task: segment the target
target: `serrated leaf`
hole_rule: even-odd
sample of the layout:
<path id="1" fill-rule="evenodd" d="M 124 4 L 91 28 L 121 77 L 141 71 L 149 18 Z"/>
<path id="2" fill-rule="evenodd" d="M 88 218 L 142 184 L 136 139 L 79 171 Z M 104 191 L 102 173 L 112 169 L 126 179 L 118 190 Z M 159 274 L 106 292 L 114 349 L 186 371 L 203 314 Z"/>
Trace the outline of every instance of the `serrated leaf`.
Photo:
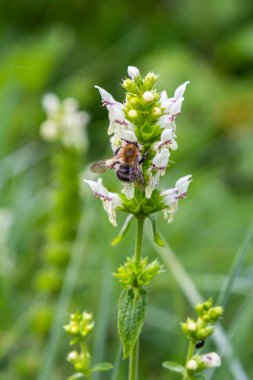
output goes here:
<path id="1" fill-rule="evenodd" d="M 114 366 L 110 363 L 102 362 L 104 363 L 99 363 L 92 368 L 92 372 L 103 371 L 107 371 L 112 369 L 113 367 Z"/>
<path id="2" fill-rule="evenodd" d="M 162 365 L 165 368 L 173 372 L 180 373 L 180 374 L 184 374 L 185 368 L 180 364 L 173 362 L 165 361 L 167 362 L 163 362 Z"/>
<path id="3" fill-rule="evenodd" d="M 85 377 L 83 373 L 77 372 L 79 373 L 76 373 L 73 375 L 67 378 L 69 379 L 66 380 L 73 380 L 80 379 L 84 379 Z"/>
<path id="4" fill-rule="evenodd" d="M 146 307 L 147 303 L 147 292 L 143 289 L 124 289 L 120 296 L 118 310 L 118 323 L 119 333 L 123 347 L 123 355 L 124 359 L 129 356 L 138 338 L 142 328 L 145 316 Z"/>
<path id="5" fill-rule="evenodd" d="M 158 230 L 157 231 L 156 221 L 154 217 L 150 216 L 149 217 L 150 221 L 151 219 L 152 224 L 154 240 L 158 246 L 163 247 L 165 246 L 165 244 Z"/>
<path id="6" fill-rule="evenodd" d="M 130 226 L 131 222 L 133 218 L 133 216 L 131 213 L 125 220 L 125 221 L 119 233 L 114 239 L 111 243 L 112 246 L 114 246 L 120 242 L 125 236 Z"/>

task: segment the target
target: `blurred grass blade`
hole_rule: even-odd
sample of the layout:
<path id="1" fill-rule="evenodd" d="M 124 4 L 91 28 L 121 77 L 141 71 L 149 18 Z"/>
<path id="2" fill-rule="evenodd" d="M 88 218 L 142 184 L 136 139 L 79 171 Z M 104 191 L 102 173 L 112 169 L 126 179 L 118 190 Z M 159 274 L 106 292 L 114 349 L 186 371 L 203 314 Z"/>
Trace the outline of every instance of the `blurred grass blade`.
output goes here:
<path id="1" fill-rule="evenodd" d="M 111 380 L 118 380 L 119 378 L 119 368 L 122 356 L 122 347 L 120 342 L 119 344 L 116 355 L 114 363 L 114 367 L 112 375 Z"/>
<path id="2" fill-rule="evenodd" d="M 66 310 L 71 299 L 80 267 L 83 259 L 84 248 L 91 229 L 93 219 L 95 214 L 95 210 L 89 207 L 88 200 L 82 211 L 81 219 L 78 228 L 77 236 L 71 254 L 71 259 L 65 274 L 64 280 L 59 299 L 55 312 L 55 316 L 53 321 L 51 330 L 42 360 L 42 366 L 36 380 L 47 380 L 51 378 L 57 356 L 57 352 L 61 336 L 63 332 L 63 328 L 62 327 L 64 323 Z"/>
<path id="3" fill-rule="evenodd" d="M 180 262 L 177 257 L 171 249 L 166 243 L 166 248 L 161 248 L 156 245 L 151 238 L 151 234 L 146 232 L 145 234 L 148 240 L 150 241 L 154 248 L 161 257 L 168 268 L 171 272 L 178 284 L 184 294 L 193 308 L 195 307 L 196 303 L 204 301 L 202 297 L 198 291 L 194 283 Z M 231 374 L 234 380 L 249 380 L 249 379 L 240 361 L 236 356 L 232 345 L 222 326 L 218 324 L 215 332 L 212 338 L 217 347 L 219 352 L 221 356 L 225 356 L 228 362 Z M 163 238 L 164 242 L 166 240 Z"/>
<path id="4" fill-rule="evenodd" d="M 112 263 L 110 258 L 107 254 L 104 258 L 104 262 L 103 273 L 100 289 L 100 300 L 98 309 L 96 313 L 96 324 L 94 341 L 93 345 L 92 360 L 94 365 L 99 362 L 107 360 L 107 358 L 104 358 L 106 340 L 106 336 L 107 328 L 109 321 L 111 309 L 112 287 L 113 282 L 113 278 L 111 274 L 113 270 L 112 267 Z M 101 376 L 100 372 L 98 372 L 93 375 L 94 380 L 98 380 Z"/>
<path id="5" fill-rule="evenodd" d="M 242 268 L 243 263 L 252 245 L 253 241 L 253 222 L 252 222 L 246 234 L 241 246 L 236 254 L 232 265 L 228 275 L 224 282 L 223 286 L 219 295 L 216 303 L 217 305 L 221 305 L 224 307 L 226 306 L 229 298 L 232 291 L 232 288 L 236 278 L 239 274 Z"/>

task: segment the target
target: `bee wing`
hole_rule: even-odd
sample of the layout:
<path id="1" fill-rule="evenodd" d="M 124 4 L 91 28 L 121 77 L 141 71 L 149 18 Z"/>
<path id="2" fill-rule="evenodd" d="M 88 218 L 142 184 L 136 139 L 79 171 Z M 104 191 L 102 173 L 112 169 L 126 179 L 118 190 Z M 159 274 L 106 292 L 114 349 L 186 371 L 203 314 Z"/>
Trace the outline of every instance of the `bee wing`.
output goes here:
<path id="1" fill-rule="evenodd" d="M 102 173 L 106 171 L 108 169 L 112 169 L 117 162 L 118 157 L 117 156 L 107 160 L 102 160 L 94 163 L 90 168 L 90 170 L 94 173 Z"/>
<path id="2" fill-rule="evenodd" d="M 143 174 L 139 165 L 138 161 L 135 161 L 134 165 L 130 168 L 129 175 L 130 182 L 137 182 L 143 184 L 144 184 L 144 179 Z"/>

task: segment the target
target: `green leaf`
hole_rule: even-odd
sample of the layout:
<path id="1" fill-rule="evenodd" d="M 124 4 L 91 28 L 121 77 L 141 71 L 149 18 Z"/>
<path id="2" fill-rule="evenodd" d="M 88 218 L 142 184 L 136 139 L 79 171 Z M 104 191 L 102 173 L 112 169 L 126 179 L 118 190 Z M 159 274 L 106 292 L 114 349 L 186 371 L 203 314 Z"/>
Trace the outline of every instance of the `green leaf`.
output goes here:
<path id="1" fill-rule="evenodd" d="M 101 372 L 110 370 L 114 367 L 113 366 L 111 363 L 103 362 L 101 363 L 99 363 L 93 367 L 91 371 L 93 372 L 97 372 L 99 371 Z"/>
<path id="2" fill-rule="evenodd" d="M 165 244 L 158 230 L 157 231 L 156 221 L 154 217 L 150 216 L 149 217 L 150 221 L 151 219 L 152 224 L 154 240 L 158 246 L 163 247 L 165 246 Z"/>
<path id="3" fill-rule="evenodd" d="M 165 368 L 173 372 L 179 373 L 183 375 L 185 370 L 183 366 L 177 363 L 173 362 L 165 361 L 167 362 L 163 362 L 162 365 Z"/>
<path id="4" fill-rule="evenodd" d="M 131 213 L 125 220 L 125 221 L 119 233 L 114 239 L 111 243 L 112 246 L 114 246 L 120 242 L 125 236 L 130 226 L 132 219 L 133 221 L 133 216 Z"/>
<path id="5" fill-rule="evenodd" d="M 134 289 L 130 288 L 122 291 L 119 301 L 118 312 L 118 322 L 119 334 L 122 342 L 123 348 L 123 355 L 124 359 L 129 356 L 138 338 L 142 328 L 145 316 L 145 312 L 147 303 L 147 292 L 143 289 Z"/>
<path id="6" fill-rule="evenodd" d="M 84 374 L 80 372 L 79 372 L 77 373 L 76 373 L 68 378 L 67 380 L 70 380 L 83 379 L 85 378 Z"/>

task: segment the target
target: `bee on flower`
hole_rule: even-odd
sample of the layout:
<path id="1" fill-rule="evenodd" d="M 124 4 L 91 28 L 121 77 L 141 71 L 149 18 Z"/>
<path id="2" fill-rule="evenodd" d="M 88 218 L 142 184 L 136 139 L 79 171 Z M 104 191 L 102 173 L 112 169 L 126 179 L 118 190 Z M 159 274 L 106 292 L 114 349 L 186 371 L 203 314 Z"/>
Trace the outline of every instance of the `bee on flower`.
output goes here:
<path id="1" fill-rule="evenodd" d="M 136 215 L 140 213 L 145 216 L 158 211 L 162 210 L 170 223 L 173 219 L 180 199 L 185 199 L 192 175 L 185 176 L 178 180 L 174 188 L 163 190 L 158 189 L 160 177 L 165 175 L 170 162 L 172 152 L 178 148 L 176 137 L 176 118 L 181 112 L 182 104 L 184 100 L 184 93 L 189 82 L 188 80 L 177 88 L 173 96 L 169 97 L 166 91 L 158 92 L 155 87 L 158 76 L 151 72 L 142 78 L 139 69 L 133 66 L 128 66 L 128 77 L 123 81 L 122 85 L 127 92 L 123 103 L 116 101 L 113 96 L 99 86 L 95 86 L 98 90 L 102 99 L 102 105 L 106 107 L 108 111 L 109 123 L 108 132 L 113 153 L 113 157 L 99 161 L 92 165 L 91 171 L 99 174 L 109 169 L 114 170 L 122 185 L 121 194 L 111 193 L 102 185 L 102 180 L 98 178 L 99 182 L 85 180 L 95 195 L 99 194 L 101 200 L 112 224 L 116 226 L 116 210 L 120 208 L 125 211 Z M 111 199 L 110 213 L 105 206 L 105 200 L 101 195 L 104 191 L 114 196 L 114 203 Z M 98 193 L 94 190 L 98 183 L 104 188 Z"/>

